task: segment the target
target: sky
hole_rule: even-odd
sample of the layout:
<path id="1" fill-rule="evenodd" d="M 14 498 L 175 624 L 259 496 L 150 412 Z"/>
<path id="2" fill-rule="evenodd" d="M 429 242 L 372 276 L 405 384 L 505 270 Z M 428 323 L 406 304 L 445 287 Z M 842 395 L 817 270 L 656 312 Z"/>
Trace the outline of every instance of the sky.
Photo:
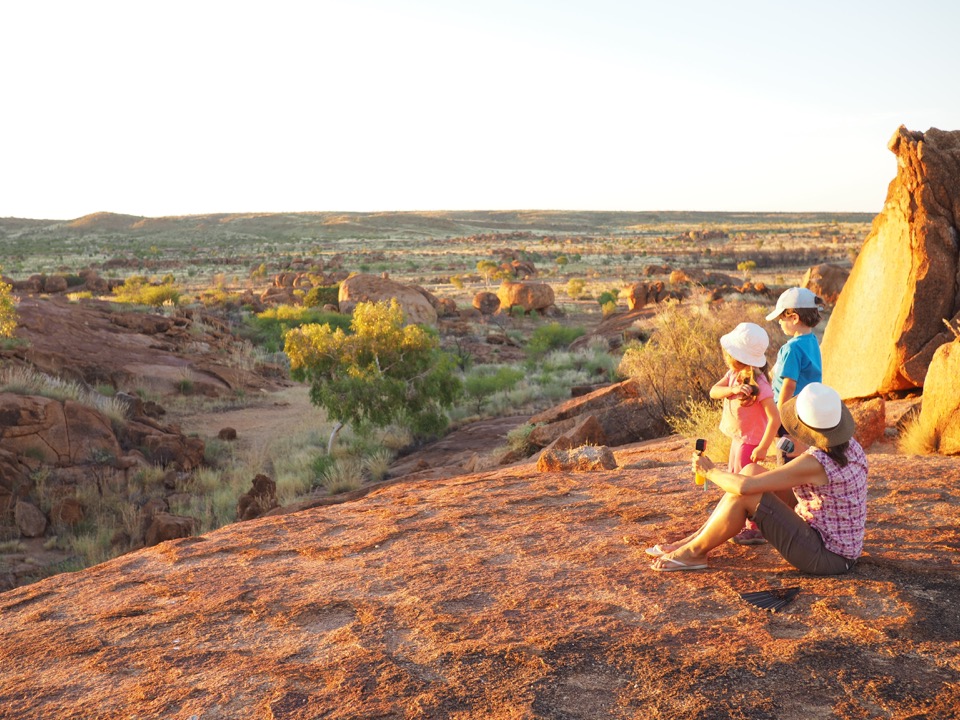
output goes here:
<path id="1" fill-rule="evenodd" d="M 710 1 L 514 0 L 270 0 L 29 1 L 0 4 L 0 217 L 70 219 L 101 211 L 147 216 L 255 212 L 445 210 L 802 211 L 879 212 L 897 166 L 886 144 L 901 124 L 912 130 L 960 130 L 956 29 L 960 24 L 960 4 L 949 0 Z"/>

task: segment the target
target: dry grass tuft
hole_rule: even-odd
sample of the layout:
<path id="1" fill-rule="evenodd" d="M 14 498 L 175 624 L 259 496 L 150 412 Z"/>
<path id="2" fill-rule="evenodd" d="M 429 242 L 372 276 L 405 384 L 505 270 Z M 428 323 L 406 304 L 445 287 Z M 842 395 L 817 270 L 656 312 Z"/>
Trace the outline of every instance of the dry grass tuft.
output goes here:
<path id="1" fill-rule="evenodd" d="M 932 455 L 938 452 L 940 438 L 936 427 L 922 421 L 921 413 L 916 413 L 902 425 L 898 442 L 898 447 L 901 452 L 907 455 Z"/>

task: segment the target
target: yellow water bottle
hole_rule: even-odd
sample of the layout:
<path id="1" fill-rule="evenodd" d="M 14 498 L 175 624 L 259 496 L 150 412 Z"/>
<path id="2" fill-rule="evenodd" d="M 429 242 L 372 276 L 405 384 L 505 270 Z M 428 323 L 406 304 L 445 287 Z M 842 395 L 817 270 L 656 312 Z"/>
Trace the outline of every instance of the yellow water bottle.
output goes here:
<path id="1" fill-rule="evenodd" d="M 706 439 L 697 439 L 695 442 L 695 449 L 698 455 L 702 455 L 706 451 L 707 443 Z M 699 472 L 695 472 L 695 484 L 701 486 L 706 490 L 706 476 Z"/>

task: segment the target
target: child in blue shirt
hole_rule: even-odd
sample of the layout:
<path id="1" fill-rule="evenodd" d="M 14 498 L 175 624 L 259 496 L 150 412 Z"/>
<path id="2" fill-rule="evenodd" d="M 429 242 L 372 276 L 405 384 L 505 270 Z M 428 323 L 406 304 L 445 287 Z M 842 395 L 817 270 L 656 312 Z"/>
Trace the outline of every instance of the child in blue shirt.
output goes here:
<path id="1" fill-rule="evenodd" d="M 807 288 L 793 287 L 783 292 L 778 299 L 775 309 L 765 317 L 769 321 L 778 320 L 781 329 L 790 339 L 779 349 L 772 373 L 772 387 L 778 411 L 782 412 L 784 403 L 796 395 L 812 382 L 822 382 L 822 361 L 819 345 L 812 331 L 821 320 L 822 300 Z M 748 520 L 743 530 L 730 540 L 738 544 L 751 545 L 766 542 L 756 525 Z M 806 448 L 797 445 L 795 452 L 801 452 Z"/>
<path id="2" fill-rule="evenodd" d="M 807 288 L 795 287 L 784 291 L 779 298 L 775 310 L 767 316 L 767 320 L 778 320 L 782 331 L 791 338 L 779 349 L 773 371 L 773 384 L 774 397 L 780 411 L 785 402 L 800 392 L 811 382 L 822 382 L 822 361 L 818 342 L 812 332 L 821 319 L 822 300 Z"/>

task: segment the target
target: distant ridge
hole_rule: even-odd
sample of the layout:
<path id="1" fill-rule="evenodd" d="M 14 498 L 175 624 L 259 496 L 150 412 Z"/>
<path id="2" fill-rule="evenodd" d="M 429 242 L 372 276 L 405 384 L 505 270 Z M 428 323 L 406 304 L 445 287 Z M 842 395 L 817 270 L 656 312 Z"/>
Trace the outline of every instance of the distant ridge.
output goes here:
<path id="1" fill-rule="evenodd" d="M 15 237 L 23 232 L 37 238 L 54 238 L 76 233 L 134 237 L 164 235 L 179 238 L 218 235 L 268 239 L 299 238 L 333 239 L 350 238 L 439 238 L 491 233 L 529 232 L 536 235 L 559 234 L 608 236 L 645 234 L 660 231 L 665 227 L 680 230 L 723 225 L 753 226 L 758 232 L 788 223 L 815 226 L 836 223 L 865 223 L 874 217 L 869 213 L 801 213 L 674 211 L 583 211 L 511 210 L 506 211 L 301 212 L 287 213 L 221 213 L 153 218 L 105 212 L 98 212 L 67 221 L 0 218 L 0 237 Z"/>

